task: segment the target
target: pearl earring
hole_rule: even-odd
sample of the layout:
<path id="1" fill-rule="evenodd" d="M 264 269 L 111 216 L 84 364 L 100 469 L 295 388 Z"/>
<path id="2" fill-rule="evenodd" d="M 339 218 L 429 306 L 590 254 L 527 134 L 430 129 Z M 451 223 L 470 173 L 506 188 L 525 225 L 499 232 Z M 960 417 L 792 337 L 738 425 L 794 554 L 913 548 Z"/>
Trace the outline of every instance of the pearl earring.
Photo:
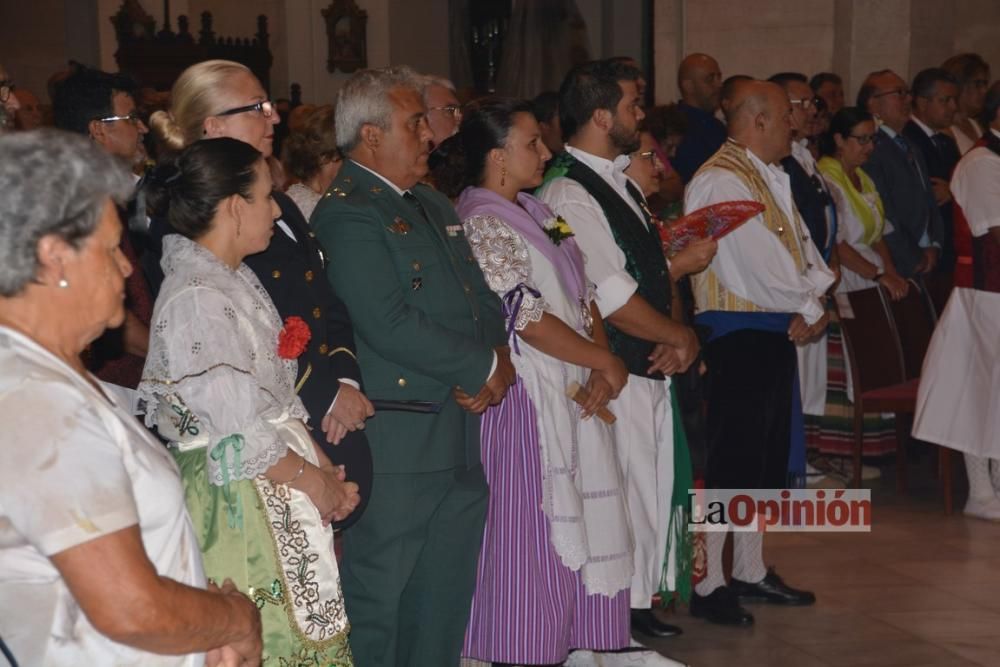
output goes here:
<path id="1" fill-rule="evenodd" d="M 65 278 L 61 278 L 57 283 L 58 287 L 63 289 L 68 288 L 69 284 L 67 280 Z"/>

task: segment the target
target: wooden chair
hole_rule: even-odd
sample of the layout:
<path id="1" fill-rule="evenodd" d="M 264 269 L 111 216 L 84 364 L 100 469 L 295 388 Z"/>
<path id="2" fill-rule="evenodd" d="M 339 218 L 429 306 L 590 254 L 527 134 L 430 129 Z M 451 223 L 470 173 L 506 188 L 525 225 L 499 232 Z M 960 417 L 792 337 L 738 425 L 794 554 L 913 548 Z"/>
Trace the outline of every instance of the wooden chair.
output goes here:
<path id="1" fill-rule="evenodd" d="M 905 449 L 915 408 L 919 377 L 908 377 L 904 355 L 899 332 L 888 297 L 882 288 L 875 287 L 847 294 L 853 317 L 846 317 L 844 312 L 840 313 L 842 333 L 851 371 L 854 396 L 854 432 L 853 487 L 860 487 L 863 439 L 864 414 L 890 412 L 895 414 L 897 450 L 897 489 L 901 492 L 906 491 L 906 458 Z M 942 453 L 939 470 L 945 497 L 945 513 L 950 514 L 952 510 L 951 491 L 950 458 Z M 910 318 L 909 308 L 904 305 L 903 309 Z M 921 298 L 914 289 L 914 296 Z"/>
<path id="2" fill-rule="evenodd" d="M 896 301 L 888 300 L 901 348 L 905 375 L 905 379 L 909 380 L 920 377 L 923 361 L 932 337 L 936 321 L 935 315 L 929 294 L 922 280 L 911 280 L 909 293 L 902 300 Z"/>

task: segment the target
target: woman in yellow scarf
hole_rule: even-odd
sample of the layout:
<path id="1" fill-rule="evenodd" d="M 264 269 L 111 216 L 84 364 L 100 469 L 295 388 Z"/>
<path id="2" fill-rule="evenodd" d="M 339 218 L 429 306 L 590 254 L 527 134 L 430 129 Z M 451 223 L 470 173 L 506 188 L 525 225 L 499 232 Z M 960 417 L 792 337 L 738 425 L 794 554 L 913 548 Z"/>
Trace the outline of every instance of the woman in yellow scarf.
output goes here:
<path id="1" fill-rule="evenodd" d="M 871 114 L 856 107 L 844 107 L 832 118 L 829 132 L 821 141 L 822 158 L 817 165 L 828 183 L 837 210 L 838 222 L 838 246 L 842 267 L 842 278 L 837 291 L 846 292 L 859 290 L 881 284 L 895 301 L 904 297 L 908 289 L 908 283 L 898 275 L 882 236 L 894 231 L 891 224 L 885 217 L 881 200 L 872 181 L 862 168 L 874 149 L 876 127 Z"/>

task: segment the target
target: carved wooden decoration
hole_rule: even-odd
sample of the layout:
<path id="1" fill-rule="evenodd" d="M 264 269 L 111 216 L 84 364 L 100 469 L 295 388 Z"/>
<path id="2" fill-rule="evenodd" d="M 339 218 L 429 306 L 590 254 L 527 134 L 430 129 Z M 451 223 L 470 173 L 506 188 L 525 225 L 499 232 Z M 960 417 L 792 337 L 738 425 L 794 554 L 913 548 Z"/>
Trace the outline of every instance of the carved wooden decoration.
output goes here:
<path id="1" fill-rule="evenodd" d="M 341 71 L 348 73 L 367 67 L 367 53 L 366 34 L 367 12 L 359 8 L 354 0 L 332 0 L 331 5 L 321 11 L 325 19 L 328 41 L 328 55 L 327 68 L 329 72 Z"/>

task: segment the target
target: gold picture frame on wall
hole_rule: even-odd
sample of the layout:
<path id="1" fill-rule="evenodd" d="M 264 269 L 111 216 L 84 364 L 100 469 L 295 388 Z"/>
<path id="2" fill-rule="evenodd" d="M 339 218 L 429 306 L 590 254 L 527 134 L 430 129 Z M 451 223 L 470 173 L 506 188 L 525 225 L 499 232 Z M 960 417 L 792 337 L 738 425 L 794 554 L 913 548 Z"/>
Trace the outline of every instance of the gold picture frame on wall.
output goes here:
<path id="1" fill-rule="evenodd" d="M 352 73 L 367 66 L 367 47 L 366 34 L 367 12 L 359 8 L 355 0 L 332 0 L 329 6 L 321 11 L 325 21 L 328 40 L 328 55 L 327 68 L 329 72 L 340 71 L 346 73 Z"/>

